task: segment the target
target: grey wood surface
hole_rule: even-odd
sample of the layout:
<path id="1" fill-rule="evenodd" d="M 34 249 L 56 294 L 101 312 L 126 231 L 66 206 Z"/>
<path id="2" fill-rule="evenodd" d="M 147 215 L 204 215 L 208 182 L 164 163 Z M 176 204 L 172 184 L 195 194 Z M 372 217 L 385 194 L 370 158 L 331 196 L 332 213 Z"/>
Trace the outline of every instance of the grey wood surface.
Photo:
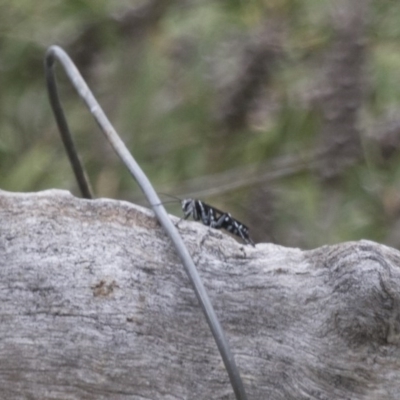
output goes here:
<path id="1" fill-rule="evenodd" d="M 92 201 L 79 199 L 64 191 L 52 190 L 39 193 L 18 194 L 0 191 L 0 399 L 235 399 L 221 359 L 187 277 L 171 245 L 150 211 L 126 202 L 102 199 Z M 180 230 L 200 272 L 230 342 L 250 400 L 285 399 L 400 399 L 400 252 L 369 241 L 351 242 L 305 251 L 261 243 L 254 248 L 240 244 L 227 235 L 194 222 L 181 222 Z"/>

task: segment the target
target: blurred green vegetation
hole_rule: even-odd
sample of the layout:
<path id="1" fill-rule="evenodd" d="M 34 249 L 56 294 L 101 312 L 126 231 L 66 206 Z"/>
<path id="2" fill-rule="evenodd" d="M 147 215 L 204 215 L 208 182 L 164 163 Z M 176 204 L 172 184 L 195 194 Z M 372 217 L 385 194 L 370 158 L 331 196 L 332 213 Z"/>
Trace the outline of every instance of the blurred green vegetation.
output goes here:
<path id="1" fill-rule="evenodd" d="M 400 247 L 400 105 L 400 2 L 385 0 L 365 2 L 366 16 L 355 43 L 363 49 L 356 71 L 365 76 L 361 83 L 362 100 L 354 103 L 357 118 L 351 129 L 358 129 L 362 152 L 331 179 L 325 179 L 319 170 L 318 159 L 325 125 L 331 123 L 329 105 L 321 107 L 330 91 L 327 71 L 335 69 L 342 59 L 333 53 L 340 50 L 340 33 L 348 10 L 340 8 L 343 3 L 324 0 L 219 0 L 177 0 L 119 1 L 77 0 L 65 2 L 52 0 L 7 2 L 0 0 L 0 188 L 12 191 L 34 191 L 52 188 L 67 189 L 78 195 L 76 184 L 61 143 L 48 100 L 44 79 L 43 60 L 47 46 L 60 44 L 75 61 L 108 116 L 157 189 L 172 195 L 199 197 L 221 209 L 227 210 L 249 226 L 257 240 L 307 248 L 348 240 L 369 239 Z M 101 135 L 90 115 L 58 68 L 61 95 L 74 136 L 98 197 L 120 198 L 145 204 L 137 186 Z M 171 212 L 180 214 L 179 204 Z M 224 183 L 235 186 L 229 189 Z"/>

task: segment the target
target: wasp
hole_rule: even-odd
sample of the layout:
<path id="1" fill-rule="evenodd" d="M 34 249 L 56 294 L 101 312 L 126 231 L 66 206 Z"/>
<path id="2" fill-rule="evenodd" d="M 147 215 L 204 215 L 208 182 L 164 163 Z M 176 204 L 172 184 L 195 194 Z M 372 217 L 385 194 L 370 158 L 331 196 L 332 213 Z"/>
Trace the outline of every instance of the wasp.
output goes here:
<path id="1" fill-rule="evenodd" d="M 224 229 L 232 234 L 241 238 L 246 244 L 251 244 L 254 248 L 255 244 L 249 235 L 249 231 L 248 227 L 231 216 L 231 214 L 222 211 L 199 200 L 190 198 L 181 200 L 181 204 L 185 220 L 190 217 L 196 221 L 200 221 L 205 225 L 215 229 Z"/>

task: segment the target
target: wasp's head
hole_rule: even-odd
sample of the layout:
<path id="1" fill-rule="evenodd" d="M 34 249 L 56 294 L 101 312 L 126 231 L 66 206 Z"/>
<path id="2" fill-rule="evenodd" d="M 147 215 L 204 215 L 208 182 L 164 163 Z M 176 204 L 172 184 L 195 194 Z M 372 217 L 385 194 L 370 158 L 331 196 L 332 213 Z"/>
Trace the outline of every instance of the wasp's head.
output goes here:
<path id="1" fill-rule="evenodd" d="M 186 214 L 186 212 L 190 212 L 193 208 L 193 203 L 194 203 L 193 199 L 183 199 L 181 202 L 182 209 Z"/>

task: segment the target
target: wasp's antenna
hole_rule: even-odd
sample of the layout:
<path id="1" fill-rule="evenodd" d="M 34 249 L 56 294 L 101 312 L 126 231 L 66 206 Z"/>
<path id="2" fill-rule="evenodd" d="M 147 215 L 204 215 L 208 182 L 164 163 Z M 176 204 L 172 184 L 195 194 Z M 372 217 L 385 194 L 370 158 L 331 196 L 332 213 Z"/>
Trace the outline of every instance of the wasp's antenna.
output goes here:
<path id="1" fill-rule="evenodd" d="M 161 195 L 165 196 L 178 200 L 180 203 L 182 200 L 182 199 L 178 197 L 164 193 L 158 193 Z"/>
<path id="2" fill-rule="evenodd" d="M 164 201 L 153 205 L 156 206 L 170 203 L 177 203 L 177 200 L 166 200 L 168 201 Z M 180 198 L 179 201 L 180 202 L 181 202 Z"/>
<path id="3" fill-rule="evenodd" d="M 173 196 L 165 193 L 161 193 L 160 191 L 159 195 L 166 196 L 171 198 L 175 200 L 169 200 L 160 202 L 160 203 L 154 204 L 154 206 L 156 206 L 170 203 L 174 203 L 178 202 L 181 203 L 182 201 L 183 200 L 175 196 Z"/>

